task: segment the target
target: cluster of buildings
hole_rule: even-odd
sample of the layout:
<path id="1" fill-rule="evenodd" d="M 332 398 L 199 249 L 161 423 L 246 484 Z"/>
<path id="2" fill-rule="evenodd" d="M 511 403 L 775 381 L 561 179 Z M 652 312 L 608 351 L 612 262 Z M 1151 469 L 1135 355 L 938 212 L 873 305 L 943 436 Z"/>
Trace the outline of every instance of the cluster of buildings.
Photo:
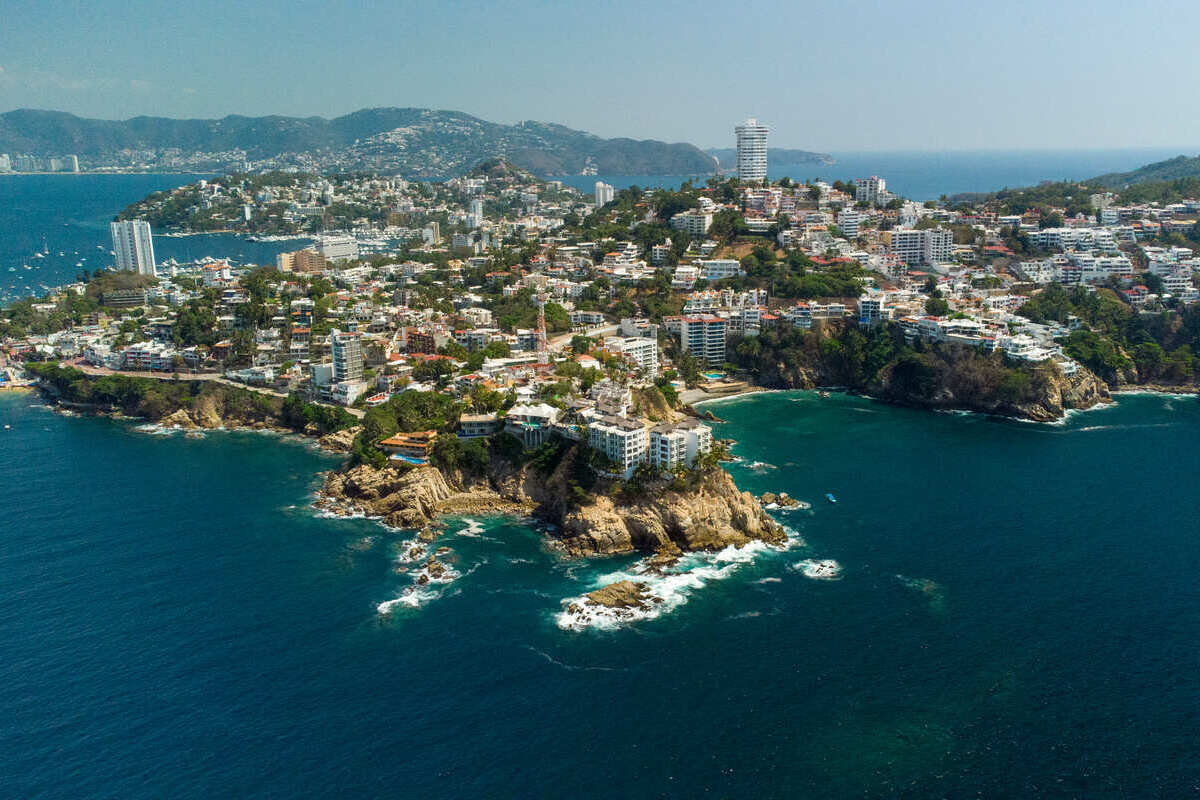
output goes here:
<path id="1" fill-rule="evenodd" d="M 1076 368 L 1056 344 L 1076 323 L 1036 325 L 1014 313 L 1034 291 L 1048 283 L 1118 286 L 1132 305 L 1151 308 L 1167 299 L 1194 303 L 1200 259 L 1189 247 L 1161 244 L 1160 233 L 1196 225 L 1200 202 L 1118 207 L 1110 196 L 1095 198 L 1096 215 L 1044 226 L 1041 215 L 959 210 L 901 200 L 878 175 L 840 184 L 766 185 L 766 127 L 752 119 L 737 127 L 739 187 L 733 195 L 700 189 L 695 205 L 662 220 L 682 245 L 637 243 L 636 225 L 654 219 L 653 208 L 638 208 L 625 236 L 593 241 L 567 220 L 585 218 L 613 202 L 615 189 L 598 181 L 592 198 L 556 183 L 508 172 L 500 176 L 472 175 L 430 186 L 381 177 L 297 178 L 268 185 L 205 180 L 177 193 L 228 223 L 274 220 L 284 229 L 314 224 L 311 244 L 278 256 L 264 287 L 246 281 L 250 269 L 210 259 L 190 264 L 156 264 L 151 227 L 141 219 L 111 223 L 115 266 L 158 280 L 145 287 L 105 291 L 102 309 L 69 328 L 7 345 L 43 356 L 78 359 L 115 370 L 220 372 L 243 383 L 305 393 L 316 402 L 373 406 L 402 391 L 439 391 L 470 399 L 485 390 L 505 398 L 501 409 L 479 408 L 462 418 L 458 435 L 469 438 L 505 431 L 534 448 L 553 435 L 587 442 L 627 478 L 641 464 L 668 469 L 690 464 L 712 448 L 712 432 L 698 421 L 651 421 L 632 412 L 634 391 L 672 378 L 668 341 L 712 370 L 725 363 L 729 341 L 773 328 L 810 329 L 833 319 L 867 326 L 893 321 L 912 339 L 968 344 L 1028 361 L 1055 360 L 1068 372 Z M 774 296 L 775 284 L 747 274 L 746 252 L 709 239 L 714 217 L 733 211 L 760 240 L 803 255 L 813 273 L 861 264 L 845 296 L 802 300 Z M 646 320 L 636 302 L 648 283 L 669 290 L 679 312 Z M 384 449 L 406 460 L 426 458 L 432 437 L 409 433 L 384 441 Z M 205 345 L 188 342 L 183 318 L 194 328 L 195 300 L 211 312 Z M 77 283 L 33 307 L 50 315 L 65 295 L 86 289 Z M 544 320 L 549 308 L 572 329 L 549 337 Z M 322 226 L 331 213 L 359 212 L 336 231 Z M 570 344 L 576 334 L 591 339 L 578 353 Z M 1029 250 L 1012 250 L 1019 234 Z"/>

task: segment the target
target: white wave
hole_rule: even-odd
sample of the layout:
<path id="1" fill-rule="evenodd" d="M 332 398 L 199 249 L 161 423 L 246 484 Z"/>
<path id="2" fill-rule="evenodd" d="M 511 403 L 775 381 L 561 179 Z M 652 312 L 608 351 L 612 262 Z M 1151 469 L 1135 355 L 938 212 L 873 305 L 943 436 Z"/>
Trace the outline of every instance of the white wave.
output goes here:
<path id="1" fill-rule="evenodd" d="M 645 597 L 636 607 L 616 608 L 596 604 L 583 595 L 561 600 L 563 610 L 554 617 L 560 629 L 581 631 L 586 629 L 611 630 L 636 621 L 651 619 L 670 613 L 686 603 L 691 595 L 711 582 L 725 579 L 764 552 L 782 549 L 756 541 L 742 547 L 730 546 L 714 553 L 690 553 L 679 559 L 674 566 L 659 571 L 646 560 L 638 561 L 628 569 L 600 576 L 594 581 L 597 587 L 625 580 L 645 585 Z"/>
<path id="2" fill-rule="evenodd" d="M 146 424 L 138 425 L 133 428 L 137 431 L 151 435 L 166 436 L 173 435 L 181 430 L 179 427 L 165 427 L 156 423 L 148 423 Z"/>
<path id="3" fill-rule="evenodd" d="M 377 612 L 382 615 L 390 614 L 399 607 L 418 608 L 428 602 L 441 596 L 441 592 L 436 590 L 422 589 L 415 586 L 410 586 L 403 591 L 399 597 L 377 604 Z"/>
<path id="4" fill-rule="evenodd" d="M 748 469 L 756 471 L 765 471 L 772 470 L 776 468 L 774 465 L 764 462 L 758 461 L 753 461 L 746 465 Z"/>
<path id="5" fill-rule="evenodd" d="M 762 584 L 781 583 L 782 579 L 778 577 L 768 576 L 755 581 L 754 583 L 758 584 Z"/>
<path id="6" fill-rule="evenodd" d="M 800 570 L 807 578 L 818 580 L 839 580 L 842 575 L 842 566 L 834 559 L 805 559 L 794 564 L 793 568 Z"/>
<path id="7" fill-rule="evenodd" d="M 333 519 L 344 520 L 357 519 L 378 520 L 382 518 L 377 515 L 369 515 L 363 512 L 356 510 L 348 510 L 319 508 L 314 510 L 314 517 L 322 519 Z"/>

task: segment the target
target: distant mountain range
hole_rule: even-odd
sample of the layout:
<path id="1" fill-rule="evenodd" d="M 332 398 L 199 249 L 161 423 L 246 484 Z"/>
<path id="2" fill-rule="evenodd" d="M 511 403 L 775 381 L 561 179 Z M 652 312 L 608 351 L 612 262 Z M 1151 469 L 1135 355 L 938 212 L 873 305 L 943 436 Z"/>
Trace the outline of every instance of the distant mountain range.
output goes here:
<path id="1" fill-rule="evenodd" d="M 1129 172 L 1110 173 L 1093 178 L 1088 183 L 1097 183 L 1107 187 L 1116 188 L 1141 183 L 1200 177 L 1200 156 L 1192 157 L 1181 155 L 1170 159 L 1145 165 Z"/>
<path id="2" fill-rule="evenodd" d="M 768 168 L 813 164 L 834 164 L 834 158 L 828 154 L 797 149 L 775 148 L 768 148 Z M 707 154 L 717 159 L 721 169 L 736 169 L 736 148 L 716 148 L 706 150 Z"/>
<path id="3" fill-rule="evenodd" d="M 189 169 L 239 167 L 248 162 L 255 168 L 294 166 L 309 169 L 369 169 L 414 178 L 461 175 L 483 159 L 500 157 L 539 176 L 569 175 L 590 172 L 637 175 L 690 175 L 711 173 L 717 167 L 713 158 L 691 144 L 621 138 L 607 139 L 555 124 L 529 121 L 510 125 L 492 123 L 461 112 L 413 108 L 372 108 L 335 118 L 270 116 L 262 117 L 229 116 L 212 120 L 139 117 L 122 121 L 87 119 L 63 112 L 21 109 L 0 114 L 0 152 L 46 156 L 76 153 L 84 167 Z"/>

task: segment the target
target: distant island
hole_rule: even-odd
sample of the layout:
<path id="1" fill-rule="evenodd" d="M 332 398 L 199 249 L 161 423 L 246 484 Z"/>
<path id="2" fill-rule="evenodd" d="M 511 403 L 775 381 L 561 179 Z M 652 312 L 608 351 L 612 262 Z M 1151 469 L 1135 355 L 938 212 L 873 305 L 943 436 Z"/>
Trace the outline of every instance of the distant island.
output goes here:
<path id="1" fill-rule="evenodd" d="M 768 168 L 810 164 L 825 165 L 831 165 L 835 163 L 835 159 L 829 154 L 798 149 L 768 147 Z M 720 168 L 728 170 L 736 168 L 736 148 L 710 148 L 705 152 L 718 161 Z"/>
<path id="2" fill-rule="evenodd" d="M 338 118 L 272 116 L 182 120 L 157 117 L 139 117 L 122 121 L 89 119 L 58 111 L 22 109 L 0 114 L 0 153 L 75 153 L 84 169 L 187 171 L 298 169 L 326 172 L 364 170 L 410 178 L 443 178 L 461 175 L 483 159 L 500 157 L 540 177 L 595 173 L 655 175 L 692 175 L 712 173 L 716 165 L 713 158 L 691 144 L 620 138 L 607 139 L 553 123 L 529 121 L 508 125 L 493 123 L 461 112 L 420 108 L 368 108 Z"/>

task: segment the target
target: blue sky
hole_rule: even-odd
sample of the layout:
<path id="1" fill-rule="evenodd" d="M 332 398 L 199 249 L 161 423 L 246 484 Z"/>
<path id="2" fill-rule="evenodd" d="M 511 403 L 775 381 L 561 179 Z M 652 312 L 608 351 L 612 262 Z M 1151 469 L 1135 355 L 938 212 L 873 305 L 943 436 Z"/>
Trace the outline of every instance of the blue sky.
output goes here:
<path id="1" fill-rule="evenodd" d="M 536 118 L 605 135 L 687 141 L 703 146 L 729 146 L 734 122 L 751 114 L 772 126 L 772 145 L 827 150 L 851 150 L 1177 146 L 1200 151 L 1200 114 L 1194 99 L 1200 66 L 1200 3 L 1114 0 L 985 3 L 955 2 L 673 2 L 343 2 L 198 0 L 181 3 L 4 0 L 0 13 L 0 111 L 21 107 L 48 108 L 108 119 L 134 116 L 213 117 L 231 113 L 335 116 L 367 106 L 418 106 L 461 110 L 500 123 Z"/>

